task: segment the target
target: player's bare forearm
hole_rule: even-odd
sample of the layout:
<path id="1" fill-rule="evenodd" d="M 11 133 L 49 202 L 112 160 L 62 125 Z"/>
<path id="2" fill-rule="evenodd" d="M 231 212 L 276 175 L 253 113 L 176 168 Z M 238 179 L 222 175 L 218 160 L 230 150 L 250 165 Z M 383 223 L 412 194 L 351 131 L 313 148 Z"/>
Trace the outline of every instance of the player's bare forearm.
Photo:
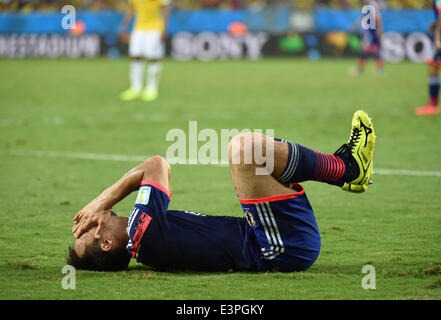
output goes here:
<path id="1" fill-rule="evenodd" d="M 161 167 L 160 169 L 161 163 L 166 162 L 161 156 L 155 156 L 148 159 L 132 169 L 115 183 L 100 194 L 95 200 L 101 203 L 103 208 L 110 209 L 117 203 L 134 191 L 138 190 L 142 180 L 154 180 L 159 183 L 164 185 L 167 189 L 169 188 L 162 177 L 165 173 Z"/>
<path id="2" fill-rule="evenodd" d="M 110 209 L 128 195 L 139 188 L 139 186 L 145 173 L 143 168 L 136 167 L 130 171 L 115 183 L 100 194 L 96 199 L 101 204 L 104 209 Z"/>
<path id="3" fill-rule="evenodd" d="M 142 180 L 144 172 L 141 165 L 135 168 L 130 171 L 115 183 L 104 191 L 81 210 L 76 215 L 73 220 L 75 224 L 72 230 L 76 238 L 79 238 L 81 235 L 92 227 L 98 225 L 98 229 L 101 229 L 111 214 L 111 210 L 114 205 L 123 199 L 129 194 L 138 188 Z M 99 233 L 97 230 L 96 237 Z"/>
<path id="4" fill-rule="evenodd" d="M 146 179 L 152 175 L 152 169 L 153 171 L 152 163 L 156 157 L 152 157 L 132 169 L 128 172 L 116 182 L 105 190 L 96 198 L 93 201 L 100 205 L 100 208 L 107 210 L 112 208 L 112 207 L 134 191 L 138 190 L 140 184 L 143 179 Z"/>

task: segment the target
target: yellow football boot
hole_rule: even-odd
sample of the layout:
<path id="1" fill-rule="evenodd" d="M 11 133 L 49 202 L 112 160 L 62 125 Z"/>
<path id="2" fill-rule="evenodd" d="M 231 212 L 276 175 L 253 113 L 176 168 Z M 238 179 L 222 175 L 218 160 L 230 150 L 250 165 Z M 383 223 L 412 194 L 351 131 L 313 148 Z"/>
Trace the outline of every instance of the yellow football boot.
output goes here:
<path id="1" fill-rule="evenodd" d="M 343 184 L 342 189 L 346 191 L 357 193 L 361 193 L 367 190 L 372 182 L 373 164 L 373 157 L 376 140 L 375 132 L 371 118 L 363 110 L 357 110 L 353 116 L 351 134 L 349 141 L 337 150 L 334 154 L 338 156 L 344 156 L 348 159 L 346 163 L 349 167 L 349 172 L 347 180 Z"/>
<path id="2" fill-rule="evenodd" d="M 136 91 L 131 88 L 129 88 L 121 93 L 120 96 L 120 100 L 125 101 L 132 101 L 137 99 L 141 97 L 141 93 L 140 91 Z"/>
<path id="3" fill-rule="evenodd" d="M 158 97 L 158 91 L 156 90 L 149 90 L 145 89 L 147 90 L 142 91 L 141 95 L 141 99 L 144 101 L 148 101 L 147 102 L 156 100 Z"/>

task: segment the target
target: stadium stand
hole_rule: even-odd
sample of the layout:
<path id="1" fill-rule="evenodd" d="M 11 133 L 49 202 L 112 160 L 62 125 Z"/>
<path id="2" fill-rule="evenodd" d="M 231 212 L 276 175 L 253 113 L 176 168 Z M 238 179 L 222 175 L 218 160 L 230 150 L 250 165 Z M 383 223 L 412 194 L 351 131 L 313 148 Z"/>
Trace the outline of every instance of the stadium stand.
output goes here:
<path id="1" fill-rule="evenodd" d="M 268 6 L 284 7 L 295 8 L 301 10 L 311 10 L 318 7 L 323 7 L 345 9 L 356 8 L 360 7 L 361 0 L 258 0 L 178 0 L 173 2 L 174 9 L 188 10 L 206 8 L 219 8 L 227 10 L 232 10 L 244 8 L 262 9 Z M 0 5 L 0 11 L 18 11 L 24 13 L 34 11 L 53 11 L 58 10 L 67 4 L 72 5 L 79 10 L 112 10 L 121 11 L 125 9 L 128 1 L 106 0 L 67 0 L 3 0 Z M 417 9 L 428 8 L 431 6 L 431 0 L 379 0 L 385 7 L 398 9 L 403 8 L 413 8 Z"/>

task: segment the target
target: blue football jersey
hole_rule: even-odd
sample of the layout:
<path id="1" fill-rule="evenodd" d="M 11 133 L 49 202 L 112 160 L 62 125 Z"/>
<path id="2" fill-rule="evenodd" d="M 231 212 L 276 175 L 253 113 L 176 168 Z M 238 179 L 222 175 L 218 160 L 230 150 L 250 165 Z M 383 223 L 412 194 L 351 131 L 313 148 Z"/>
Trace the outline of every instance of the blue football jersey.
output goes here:
<path id="1" fill-rule="evenodd" d="M 139 190 L 135 205 L 130 215 L 127 230 L 130 239 L 126 249 L 139 262 L 160 269 L 186 269 L 206 271 L 251 270 L 264 270 L 265 266 L 257 254 L 260 250 L 256 238 L 250 228 L 246 218 L 223 216 L 206 215 L 189 211 L 168 210 L 171 195 L 161 186 L 153 181 L 143 181 Z"/>
<path id="2" fill-rule="evenodd" d="M 128 221 L 127 231 L 130 240 L 127 245 L 127 251 L 139 262 L 160 269 L 182 269 L 206 271 L 225 271 L 232 270 L 257 271 L 276 270 L 284 272 L 303 271 L 309 268 L 316 260 L 320 252 L 321 240 L 314 214 L 302 186 L 293 184 L 293 194 L 257 199 L 240 199 L 245 216 L 241 217 L 208 215 L 188 211 L 168 210 L 171 196 L 165 188 L 153 181 L 143 181 L 139 189 L 135 204 Z"/>

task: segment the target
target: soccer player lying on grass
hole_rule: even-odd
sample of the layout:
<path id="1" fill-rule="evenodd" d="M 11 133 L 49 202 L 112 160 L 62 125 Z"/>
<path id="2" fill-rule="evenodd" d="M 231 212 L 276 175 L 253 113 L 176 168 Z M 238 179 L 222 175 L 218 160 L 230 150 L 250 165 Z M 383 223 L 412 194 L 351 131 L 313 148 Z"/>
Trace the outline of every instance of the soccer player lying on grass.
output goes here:
<path id="1" fill-rule="evenodd" d="M 307 270 L 315 261 L 319 254 L 321 243 L 319 231 L 313 212 L 303 188 L 298 182 L 309 180 L 325 182 L 347 191 L 360 193 L 367 190 L 372 176 L 375 135 L 371 119 L 362 111 L 356 111 L 352 121 L 352 129 L 349 141 L 333 154 L 324 154 L 285 140 L 274 139 L 258 133 L 242 133 L 234 137 L 229 144 L 230 169 L 234 185 L 246 217 L 215 216 L 200 214 L 189 211 L 168 210 L 171 194 L 171 170 L 166 160 L 159 156 L 152 157 L 130 171 L 80 211 L 74 218 L 73 234 L 76 238 L 75 248 L 69 248 L 68 263 L 79 269 L 113 271 L 126 269 L 132 257 L 139 262 L 161 270 L 181 269 L 207 271 L 226 271 L 230 270 L 291 272 Z M 265 166 L 254 161 L 249 164 L 237 163 L 231 159 L 244 159 L 244 155 L 252 148 L 260 148 L 264 153 L 271 149 L 267 146 L 273 146 L 274 168 L 271 174 L 257 175 L 255 170 Z M 132 192 L 138 190 L 138 195 L 130 217 L 121 217 L 112 211 L 113 206 Z"/>

